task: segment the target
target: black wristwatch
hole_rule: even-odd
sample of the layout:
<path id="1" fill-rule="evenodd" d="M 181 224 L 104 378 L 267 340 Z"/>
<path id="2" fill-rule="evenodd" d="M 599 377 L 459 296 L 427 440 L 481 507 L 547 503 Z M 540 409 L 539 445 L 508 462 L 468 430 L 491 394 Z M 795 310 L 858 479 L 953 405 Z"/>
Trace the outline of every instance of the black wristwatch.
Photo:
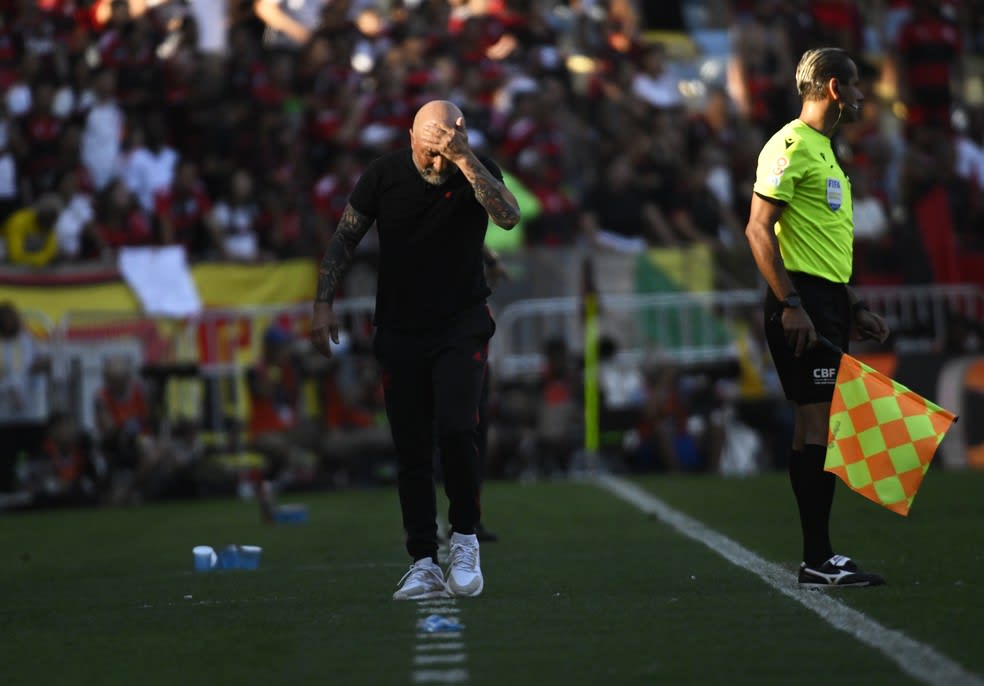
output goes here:
<path id="1" fill-rule="evenodd" d="M 779 302 L 781 309 L 792 308 L 801 308 L 802 304 L 801 297 L 796 293 L 791 293 L 781 300 Z"/>

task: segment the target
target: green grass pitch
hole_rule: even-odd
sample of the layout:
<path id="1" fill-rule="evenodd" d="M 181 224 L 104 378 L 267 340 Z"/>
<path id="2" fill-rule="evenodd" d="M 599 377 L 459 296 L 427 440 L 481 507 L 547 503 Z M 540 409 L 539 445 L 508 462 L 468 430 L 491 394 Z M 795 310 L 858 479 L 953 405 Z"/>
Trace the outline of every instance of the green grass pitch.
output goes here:
<path id="1" fill-rule="evenodd" d="M 413 684 L 417 606 L 389 598 L 406 565 L 395 492 L 380 490 L 288 495 L 283 502 L 305 502 L 311 510 L 307 525 L 262 526 L 254 505 L 230 500 L 145 506 L 134 508 L 0 514 L 0 685 L 137 684 Z M 487 591 L 479 598 L 457 600 L 469 684 L 729 684 L 916 684 L 887 658 L 840 632 L 759 579 L 589 483 L 526 484 L 488 484 L 484 500 L 487 523 L 503 540 L 481 548 Z M 835 546 L 889 579 L 887 588 L 837 590 L 836 597 L 885 626 L 930 646 L 979 675 L 984 673 L 981 639 L 984 502 L 984 474 L 932 471 L 907 518 L 890 513 L 839 486 L 834 513 Z M 710 477 L 652 477 L 637 483 L 765 558 L 793 570 L 798 561 L 799 535 L 794 506 L 784 475 L 772 474 L 737 481 Z M 250 542 L 265 548 L 258 571 L 192 572 L 192 546 Z"/>

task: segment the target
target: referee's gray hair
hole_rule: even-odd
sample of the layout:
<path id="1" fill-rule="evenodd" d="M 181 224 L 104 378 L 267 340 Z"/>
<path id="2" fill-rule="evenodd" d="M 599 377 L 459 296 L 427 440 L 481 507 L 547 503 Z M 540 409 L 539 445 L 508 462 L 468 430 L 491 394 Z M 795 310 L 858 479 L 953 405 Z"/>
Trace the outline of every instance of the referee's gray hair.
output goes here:
<path id="1" fill-rule="evenodd" d="M 832 77 L 845 82 L 851 78 L 851 59 L 845 51 L 839 48 L 829 47 L 810 49 L 803 54 L 797 66 L 795 76 L 798 92 L 803 100 L 822 100 L 825 96 L 827 84 Z"/>

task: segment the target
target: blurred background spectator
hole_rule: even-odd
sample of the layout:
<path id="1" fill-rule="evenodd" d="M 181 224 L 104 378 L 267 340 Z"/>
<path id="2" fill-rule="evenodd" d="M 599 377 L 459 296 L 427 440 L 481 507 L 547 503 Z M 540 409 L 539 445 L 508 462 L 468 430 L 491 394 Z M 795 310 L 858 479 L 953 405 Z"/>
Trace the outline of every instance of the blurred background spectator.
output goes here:
<path id="1" fill-rule="evenodd" d="M 13 490 L 15 471 L 18 461 L 37 454 L 46 417 L 46 386 L 44 376 L 50 369 L 50 359 L 31 331 L 25 327 L 19 312 L 12 302 L 1 302 L 0 307 L 0 442 L 3 446 L 3 455 L 0 459 L 0 492 Z"/>

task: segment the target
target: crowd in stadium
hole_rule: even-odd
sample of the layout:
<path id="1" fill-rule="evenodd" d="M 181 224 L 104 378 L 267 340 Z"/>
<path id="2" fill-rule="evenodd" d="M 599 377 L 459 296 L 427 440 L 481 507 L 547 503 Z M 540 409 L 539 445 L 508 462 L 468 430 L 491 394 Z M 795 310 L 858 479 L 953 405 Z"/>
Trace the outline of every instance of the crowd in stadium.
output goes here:
<path id="1" fill-rule="evenodd" d="M 706 244 L 713 253 L 718 287 L 752 287 L 758 283 L 743 234 L 759 148 L 769 134 L 797 114 L 798 99 L 791 73 L 803 49 L 821 45 L 839 45 L 856 57 L 866 95 L 863 120 L 836 141 L 839 159 L 852 181 L 857 231 L 856 281 L 863 284 L 981 281 L 984 215 L 984 97 L 967 86 L 971 58 L 984 48 L 984 15 L 979 2 L 899 0 L 858 4 L 844 0 L 693 2 L 638 2 L 631 0 L 299 0 L 4 0 L 0 14 L 0 246 L 3 264 L 42 270 L 67 263 L 112 262 L 121 246 L 184 245 L 191 260 L 265 261 L 294 257 L 319 257 L 365 163 L 384 152 L 404 145 L 416 107 L 433 98 L 452 99 L 466 115 L 470 143 L 502 166 L 511 189 L 523 199 L 524 219 L 514 250 L 582 245 L 624 251 Z M 703 39 L 717 35 L 729 39 L 716 69 Z M 372 264 L 372 241 L 363 242 L 363 258 Z"/>
<path id="2" fill-rule="evenodd" d="M 122 245 L 183 244 L 194 259 L 252 260 L 318 255 L 344 205 L 346 193 L 368 159 L 405 142 L 415 107 L 433 97 L 453 99 L 465 111 L 473 145 L 493 156 L 533 200 L 522 238 L 524 245 L 563 245 L 612 237 L 664 247 L 705 241 L 721 253 L 740 243 L 756 155 L 764 136 L 795 114 L 796 96 L 790 73 L 802 48 L 838 44 L 858 57 L 868 94 L 864 123 L 846 133 L 838 148 L 852 178 L 864 240 L 877 244 L 860 270 L 896 279 L 959 280 L 958 247 L 977 247 L 978 185 L 983 176 L 980 107 L 964 107 L 959 89 L 961 58 L 981 42 L 980 17 L 968 3 L 908 2 L 867 3 L 881 14 L 868 16 L 852 3 L 833 0 L 805 3 L 742 0 L 721 8 L 733 45 L 724 74 L 704 80 L 696 95 L 684 88 L 670 48 L 650 38 L 652 29 L 685 30 L 681 3 L 466 0 L 397 3 L 365 0 L 243 1 L 223 3 L 132 0 L 8 2 L 0 27 L 0 86 L 4 91 L 0 138 L 0 201 L 7 263 L 40 267 L 59 262 L 105 259 Z M 922 211 L 949 225 L 950 245 L 929 246 L 930 264 L 899 265 L 885 254 L 909 257 Z M 747 274 L 737 258 L 721 262 L 739 277 Z M 709 10 L 720 3 L 688 3 Z"/>

